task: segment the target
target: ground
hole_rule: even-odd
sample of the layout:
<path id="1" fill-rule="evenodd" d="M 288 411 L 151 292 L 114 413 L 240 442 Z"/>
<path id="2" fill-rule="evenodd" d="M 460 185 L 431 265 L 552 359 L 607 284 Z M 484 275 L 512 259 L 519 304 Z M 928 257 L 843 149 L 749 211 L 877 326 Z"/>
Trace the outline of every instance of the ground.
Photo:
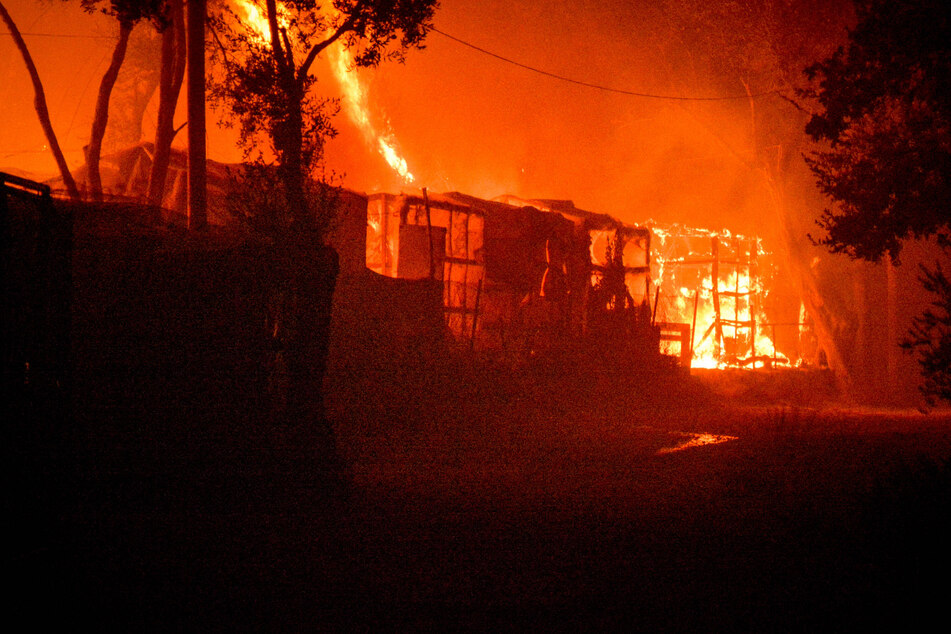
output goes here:
<path id="1" fill-rule="evenodd" d="M 363 513 L 373 527 L 357 532 L 382 536 L 354 550 L 372 566 L 360 595 L 387 598 L 385 604 L 409 611 L 437 606 L 478 627 L 486 618 L 523 625 L 588 626 L 620 625 L 631 618 L 644 629 L 783 630 L 850 629 L 935 607 L 941 591 L 927 575 L 949 562 L 944 513 L 949 508 L 949 416 L 901 412 L 858 412 L 720 407 L 677 407 L 664 412 L 631 412 L 627 418 L 576 417 L 566 420 L 519 419 L 518 412 L 500 411 L 490 420 L 451 429 L 435 425 L 404 440 L 365 444 L 350 458 Z M 736 440 L 664 452 L 686 440 L 686 432 L 707 432 Z"/>
<path id="2" fill-rule="evenodd" d="M 45 488 L 71 496 L 58 504 L 26 504 L 34 528 L 13 547 L 11 573 L 19 584 L 13 607 L 37 626 L 87 621 L 108 629 L 228 631 L 431 631 L 549 631 L 603 629 L 718 631 L 852 630 L 892 622 L 914 629 L 926 613 L 939 611 L 946 593 L 944 576 L 951 559 L 945 518 L 951 504 L 951 414 L 768 405 L 748 408 L 702 393 L 679 377 L 631 396 L 616 388 L 611 398 L 580 398 L 564 385 L 554 394 L 517 384 L 496 390 L 471 382 L 449 399 L 436 387 L 428 398 L 411 389 L 396 401 L 355 387 L 364 404 L 336 412 L 337 442 L 346 470 L 346 486 L 329 485 L 325 472 L 302 470 L 314 454 L 305 448 L 290 459 L 260 458 L 261 454 L 291 452 L 270 430 L 255 442 L 223 442 L 205 462 L 184 458 L 180 446 L 160 460 L 152 450 L 138 452 L 135 465 L 86 449 L 98 466 L 75 482 Z M 701 432 L 720 442 L 678 448 Z"/>

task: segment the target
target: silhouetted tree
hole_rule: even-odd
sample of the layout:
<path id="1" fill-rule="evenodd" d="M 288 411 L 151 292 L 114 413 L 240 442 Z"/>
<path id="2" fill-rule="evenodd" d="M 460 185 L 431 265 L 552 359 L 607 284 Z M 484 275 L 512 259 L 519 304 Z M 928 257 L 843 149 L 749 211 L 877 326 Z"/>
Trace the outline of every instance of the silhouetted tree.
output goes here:
<path id="1" fill-rule="evenodd" d="M 327 3 L 316 0 L 245 0 L 236 6 L 226 5 L 210 21 L 225 73 L 212 87 L 212 98 L 227 111 L 227 123 L 238 125 L 245 161 L 263 164 L 272 156 L 281 186 L 275 194 L 281 199 L 284 215 L 276 224 L 289 230 L 284 239 L 299 239 L 304 232 L 320 237 L 326 233 L 331 219 L 308 208 L 307 182 L 322 160 L 324 141 L 335 134 L 331 121 L 338 108 L 337 100 L 318 96 L 313 90 L 316 79 L 310 72 L 317 57 L 337 41 L 352 50 L 355 65 L 365 67 L 377 66 L 382 60 L 402 60 L 406 49 L 422 46 L 437 5 L 436 0 L 336 0 Z"/>
<path id="2" fill-rule="evenodd" d="M 934 269 L 922 268 L 922 274 L 920 278 L 925 289 L 935 295 L 931 307 L 915 319 L 913 325 L 906 338 L 901 344 L 904 349 L 917 352 L 925 378 L 922 391 L 933 404 L 934 396 L 951 402 L 951 284 L 939 262 Z"/>
<path id="3" fill-rule="evenodd" d="M 849 37 L 849 42 L 830 57 L 807 68 L 807 75 L 817 86 L 811 93 L 822 108 L 806 125 L 807 134 L 831 147 L 813 154 L 807 159 L 823 191 L 837 203 L 834 209 L 826 209 L 819 224 L 827 231 L 818 241 L 833 251 L 872 261 L 899 255 L 902 240 L 948 233 L 951 223 L 948 205 L 951 200 L 951 35 L 946 7 L 936 0 L 860 0 L 857 4 L 859 22 Z"/>
<path id="4" fill-rule="evenodd" d="M 165 16 L 168 22 L 162 33 L 161 63 L 160 68 L 158 113 L 153 156 L 147 195 L 148 202 L 153 205 L 161 205 L 164 195 L 172 142 L 176 132 L 174 125 L 174 115 L 185 72 L 186 62 L 185 24 L 183 0 L 167 0 Z"/>
<path id="5" fill-rule="evenodd" d="M 822 110 L 810 118 L 805 131 L 815 139 L 829 144 L 827 149 L 815 152 L 806 160 L 818 179 L 819 188 L 835 202 L 835 208 L 825 210 L 819 224 L 826 232 L 816 242 L 853 258 L 879 262 L 884 256 L 897 260 L 905 239 L 936 237 L 947 255 L 951 238 L 951 108 L 951 34 L 947 9 L 938 0 L 861 0 L 857 2 L 857 26 L 850 32 L 848 43 L 806 70 L 815 87 L 804 94 L 815 98 Z M 948 352 L 951 315 L 930 310 L 918 318 L 903 347 L 918 351 L 926 382 L 922 389 L 931 396 L 950 397 L 951 365 Z M 951 305 L 951 287 L 940 264 L 933 269 L 924 268 L 921 280 L 926 290 L 936 294 L 935 309 Z"/>
<path id="6" fill-rule="evenodd" d="M 225 124 L 238 126 L 246 165 L 231 200 L 253 228 L 267 236 L 274 245 L 275 284 L 268 302 L 274 337 L 286 374 L 286 391 L 281 420 L 298 437 L 297 444 L 316 449 L 322 460 L 309 459 L 312 468 L 326 469 L 331 478 L 341 474 L 331 428 L 322 410 L 321 387 L 327 355 L 332 294 L 338 269 L 336 253 L 325 244 L 336 209 L 334 189 L 320 182 L 324 142 L 335 133 L 331 120 L 337 110 L 337 100 L 317 95 L 311 70 L 316 59 L 334 42 L 349 48 L 358 66 L 374 66 L 387 59 L 401 60 L 407 48 L 420 47 L 430 27 L 437 0 L 284 0 L 243 0 L 218 6 L 208 20 L 217 55 L 219 75 L 210 83 L 210 98 L 222 111 Z"/>
<path id="7" fill-rule="evenodd" d="M 129 38 L 136 23 L 142 20 L 152 20 L 159 24 L 164 20 L 165 10 L 165 0 L 111 0 L 107 3 L 103 0 L 80 0 L 83 8 L 91 12 L 97 10 L 114 17 L 118 21 L 119 29 L 118 37 L 110 63 L 100 83 L 89 143 L 85 148 L 87 171 L 87 180 L 91 195 L 94 200 L 102 200 L 102 187 L 99 166 L 102 144 L 108 120 L 109 104 L 112 90 L 125 57 Z"/>
<path id="8" fill-rule="evenodd" d="M 23 58 L 29 72 L 34 89 L 34 106 L 40 123 L 69 195 L 73 199 L 79 199 L 78 188 L 66 162 L 51 123 L 42 82 L 25 42 L 12 18 L 4 6 L 0 2 L 0 17 L 10 31 L 15 43 Z"/>

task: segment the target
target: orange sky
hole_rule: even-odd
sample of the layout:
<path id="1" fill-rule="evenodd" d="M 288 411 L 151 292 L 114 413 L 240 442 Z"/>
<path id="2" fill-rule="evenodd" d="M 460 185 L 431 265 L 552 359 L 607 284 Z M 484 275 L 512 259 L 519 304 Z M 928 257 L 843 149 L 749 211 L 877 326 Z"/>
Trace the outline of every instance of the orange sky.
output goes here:
<path id="1" fill-rule="evenodd" d="M 747 102 L 683 103 L 619 95 L 552 79 L 500 61 L 432 33 L 425 50 L 409 52 L 405 65 L 390 64 L 362 73 L 377 125 L 392 131 L 419 185 L 438 191 L 456 190 L 487 198 L 506 193 L 529 197 L 573 199 L 578 206 L 637 223 L 651 218 L 750 233 L 770 233 L 763 225 L 763 210 L 768 203 L 762 176 L 743 164 L 743 153 L 751 151 Z M 693 60 L 693 51 L 663 37 L 673 18 L 648 3 L 543 0 L 532 2 L 443 0 L 434 23 L 439 29 L 498 54 L 547 71 L 618 88 L 659 94 L 742 94 L 743 84 L 728 77 L 712 77 L 702 69 L 716 66 L 709 59 Z M 113 25 L 107 18 L 83 14 L 74 3 L 40 0 L 3 0 L 27 40 L 45 83 L 53 123 L 72 166 L 81 164 L 81 149 L 88 137 L 98 84 L 111 52 Z M 29 78 L 9 35 L 0 38 L 0 169 L 19 169 L 44 177 L 55 170 L 34 112 Z M 342 113 L 336 121 L 341 134 L 327 145 L 328 166 L 344 175 L 344 185 L 360 191 L 399 191 L 404 185 Z M 230 162 L 239 159 L 230 134 L 209 128 L 210 157 Z M 317 89 L 336 96 L 340 89 L 323 65 Z M 156 114 L 153 102 L 146 111 L 143 137 L 150 140 Z M 771 78 L 757 78 L 764 87 Z M 181 110 L 175 122 L 185 121 Z"/>

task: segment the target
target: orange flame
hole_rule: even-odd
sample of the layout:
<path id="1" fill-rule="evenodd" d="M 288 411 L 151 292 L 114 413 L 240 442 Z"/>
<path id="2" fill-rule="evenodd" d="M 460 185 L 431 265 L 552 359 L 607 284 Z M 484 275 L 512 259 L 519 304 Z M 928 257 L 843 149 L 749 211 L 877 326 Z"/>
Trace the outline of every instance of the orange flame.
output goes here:
<path id="1" fill-rule="evenodd" d="M 266 14 L 262 11 L 261 7 L 252 0 L 236 0 L 237 4 L 236 6 L 241 9 L 244 14 L 244 18 L 248 24 L 252 27 L 252 39 L 258 44 L 264 45 L 270 42 L 270 28 Z M 278 21 L 282 26 L 286 26 L 286 17 L 282 14 L 280 2 L 278 5 Z"/>
<path id="2" fill-rule="evenodd" d="M 343 93 L 345 108 L 349 117 L 362 132 L 369 145 L 381 154 L 391 168 L 397 172 L 405 184 L 412 183 L 415 179 L 414 175 L 409 171 L 407 162 L 399 153 L 395 136 L 388 129 L 384 134 L 378 130 L 371 117 L 367 92 L 359 77 L 353 70 L 353 56 L 343 43 L 338 43 L 327 49 L 331 69 L 340 86 Z M 266 15 L 253 0 L 236 0 L 238 6 L 242 11 L 255 39 L 261 44 L 269 42 L 270 29 Z M 281 3 L 277 2 L 278 20 L 282 25 L 286 25 L 286 19 L 281 13 Z M 336 11 L 331 4 L 327 11 Z"/>
<path id="3" fill-rule="evenodd" d="M 704 271 L 699 288 L 668 288 L 674 283 L 673 272 L 676 262 L 667 261 L 663 253 L 665 245 L 672 237 L 672 232 L 662 227 L 652 224 L 651 229 L 659 248 L 654 250 L 652 268 L 653 284 L 667 294 L 664 310 L 660 313 L 665 321 L 692 324 L 696 305 L 696 326 L 693 335 L 693 358 L 691 366 L 698 368 L 722 368 L 730 365 L 727 354 L 718 354 L 715 331 L 716 311 L 714 305 L 712 271 Z M 755 322 L 759 325 L 768 323 L 761 302 L 749 301 L 755 297 L 762 297 L 764 291 L 758 279 L 751 279 L 749 269 L 737 268 L 727 275 L 722 271 L 718 284 L 721 306 L 721 319 L 731 319 L 738 322 Z M 749 349 L 757 359 L 768 357 L 777 365 L 789 365 L 788 359 L 777 351 L 773 342 L 762 327 L 758 327 Z M 714 232 L 704 229 L 682 228 L 683 233 L 706 239 L 715 237 L 748 240 L 742 236 L 732 236 L 728 231 Z M 731 339 L 736 342 L 749 338 L 749 329 L 727 323 L 722 324 L 724 340 Z M 675 355 L 677 343 L 662 341 L 662 352 Z M 770 255 L 763 250 L 760 240 L 756 240 L 758 254 L 765 256 Z M 749 293 L 749 297 L 736 297 L 737 293 L 741 295 Z M 755 362 L 744 367 L 754 367 Z"/>
<path id="4" fill-rule="evenodd" d="M 360 128 L 369 144 L 375 147 L 391 168 L 395 170 L 405 183 L 411 183 L 416 179 L 409 170 L 406 160 L 399 153 L 394 135 L 390 132 L 382 133 L 378 131 L 370 116 L 368 95 L 359 77 L 353 70 L 353 58 L 349 50 L 342 45 L 338 44 L 328 49 L 332 70 L 342 89 L 346 110 L 352 122 Z"/>

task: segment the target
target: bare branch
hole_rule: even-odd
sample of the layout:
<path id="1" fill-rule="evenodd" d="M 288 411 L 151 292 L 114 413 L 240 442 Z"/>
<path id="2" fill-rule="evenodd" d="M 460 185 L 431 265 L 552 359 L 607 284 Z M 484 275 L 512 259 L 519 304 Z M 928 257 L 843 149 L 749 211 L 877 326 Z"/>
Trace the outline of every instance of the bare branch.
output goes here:
<path id="1" fill-rule="evenodd" d="M 354 17 L 355 11 L 344 21 L 330 37 L 312 47 L 297 73 L 297 83 L 302 84 L 307 76 L 310 68 L 320 53 L 336 41 L 348 31 L 352 30 L 357 19 Z"/>
<path id="2" fill-rule="evenodd" d="M 289 67 L 291 70 L 296 67 L 294 66 L 293 51 L 285 28 L 280 28 L 280 34 L 283 41 L 286 53 L 287 60 L 289 64 Z"/>
<path id="3" fill-rule="evenodd" d="M 66 162 L 51 123 L 43 86 L 31 55 L 16 25 L 2 3 L 0 1 L 0 16 L 6 24 L 23 58 L 32 81 L 35 95 L 34 106 L 48 142 L 70 197 L 76 201 L 80 198 L 78 189 Z"/>

